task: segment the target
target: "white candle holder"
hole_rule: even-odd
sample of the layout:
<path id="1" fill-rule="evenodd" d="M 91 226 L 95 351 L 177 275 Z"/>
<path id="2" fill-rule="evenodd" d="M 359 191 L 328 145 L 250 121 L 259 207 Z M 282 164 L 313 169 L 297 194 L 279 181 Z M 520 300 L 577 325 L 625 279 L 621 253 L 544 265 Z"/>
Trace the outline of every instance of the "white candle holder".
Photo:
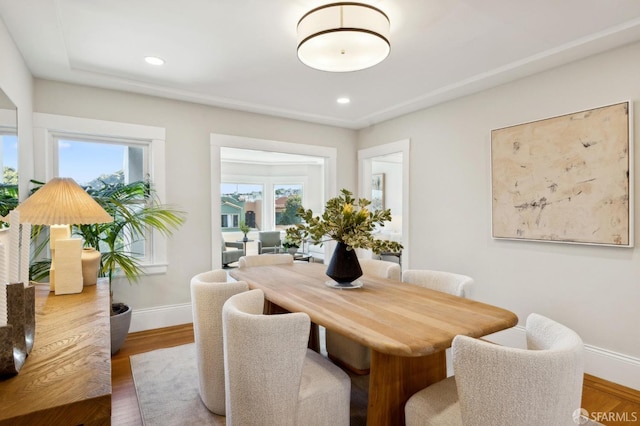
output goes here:
<path id="1" fill-rule="evenodd" d="M 4 379 L 18 374 L 25 362 L 28 355 L 33 347 L 35 332 L 35 288 L 32 284 L 25 287 L 23 283 L 6 284 L 7 306 L 7 325 L 0 327 L 0 379 Z"/>

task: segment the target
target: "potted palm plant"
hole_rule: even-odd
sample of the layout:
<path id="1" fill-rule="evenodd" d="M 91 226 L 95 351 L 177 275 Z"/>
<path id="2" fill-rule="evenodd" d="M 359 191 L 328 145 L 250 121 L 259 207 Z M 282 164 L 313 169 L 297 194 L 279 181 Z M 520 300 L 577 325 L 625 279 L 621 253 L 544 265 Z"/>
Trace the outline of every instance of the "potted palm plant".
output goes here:
<path id="1" fill-rule="evenodd" d="M 113 222 L 101 224 L 77 225 L 72 226 L 72 233 L 83 238 L 85 247 L 92 247 L 101 252 L 100 260 L 99 275 L 108 278 L 111 294 L 113 297 L 113 284 L 115 275 L 122 275 L 131 283 L 137 282 L 143 271 L 139 253 L 133 248 L 135 243 L 143 239 L 147 230 L 156 230 L 167 237 L 185 221 L 184 212 L 160 203 L 150 181 L 142 180 L 129 183 L 105 183 L 99 188 L 87 187 L 87 192 L 114 218 Z M 131 307 L 124 303 L 111 301 L 111 325 L 112 355 L 119 350 L 128 332 L 131 318 Z M 42 279 L 47 275 L 50 259 L 32 263 L 31 272 L 33 279 Z"/>

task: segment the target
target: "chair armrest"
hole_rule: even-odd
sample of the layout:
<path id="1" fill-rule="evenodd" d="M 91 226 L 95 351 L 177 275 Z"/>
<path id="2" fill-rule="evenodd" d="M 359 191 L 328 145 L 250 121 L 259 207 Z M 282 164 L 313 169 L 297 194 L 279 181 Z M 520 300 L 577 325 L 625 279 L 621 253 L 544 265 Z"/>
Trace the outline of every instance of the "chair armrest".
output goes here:
<path id="1" fill-rule="evenodd" d="M 234 248 L 243 249 L 243 243 L 241 242 L 225 242 L 225 246 Z"/>

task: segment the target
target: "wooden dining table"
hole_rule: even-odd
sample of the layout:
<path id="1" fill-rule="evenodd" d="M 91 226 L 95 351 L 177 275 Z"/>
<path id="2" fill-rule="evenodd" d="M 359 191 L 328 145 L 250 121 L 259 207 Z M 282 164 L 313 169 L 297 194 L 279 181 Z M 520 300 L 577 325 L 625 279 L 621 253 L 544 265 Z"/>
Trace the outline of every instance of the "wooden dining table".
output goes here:
<path id="1" fill-rule="evenodd" d="M 371 354 L 367 417 L 367 425 L 404 425 L 404 404 L 411 395 L 429 385 L 447 377 L 445 352 L 456 335 L 479 337 L 515 326 L 519 320 L 515 314 L 499 307 L 388 279 L 366 276 L 360 277 L 363 287 L 351 289 L 335 289 L 326 284 L 331 279 L 325 275 L 326 265 L 313 263 L 293 263 L 295 264 L 260 266 L 234 270 L 229 273 L 234 279 L 246 281 L 252 289 L 262 289 L 267 301 L 290 312 L 306 312 L 313 323 L 343 335 L 370 348 Z"/>

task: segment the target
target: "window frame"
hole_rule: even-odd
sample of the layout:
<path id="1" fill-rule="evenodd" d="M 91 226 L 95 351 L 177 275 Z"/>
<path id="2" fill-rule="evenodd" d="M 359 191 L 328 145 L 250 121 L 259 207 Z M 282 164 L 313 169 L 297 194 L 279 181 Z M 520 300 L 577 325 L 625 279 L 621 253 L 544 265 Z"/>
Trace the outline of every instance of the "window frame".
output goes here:
<path id="1" fill-rule="evenodd" d="M 264 198 L 265 188 L 265 184 L 262 180 L 251 177 L 250 179 L 227 179 L 220 182 L 220 186 L 224 184 L 239 185 L 250 185 L 261 186 L 262 190 L 261 193 L 262 197 L 260 217 L 264 217 L 265 213 L 265 203 Z M 239 226 L 240 222 L 246 220 L 239 214 L 237 214 L 238 220 L 238 226 L 221 227 L 222 232 L 231 232 L 238 231 Z M 262 230 L 262 222 L 252 229 L 258 230 Z M 220 201 L 223 195 L 220 187 Z"/>
<path id="2" fill-rule="evenodd" d="M 141 176 L 149 176 L 149 143 L 142 143 L 138 141 L 133 141 L 120 138 L 96 137 L 89 137 L 86 135 L 81 135 L 58 132 L 52 132 L 53 144 L 53 168 L 54 176 L 60 177 L 60 156 L 61 142 L 98 144 L 116 146 L 124 148 L 134 147 L 142 150 L 142 167 Z M 153 250 L 153 237 L 152 233 L 147 231 L 142 239 L 143 255 L 135 255 L 136 251 L 134 248 L 139 241 L 127 243 L 126 248 L 142 265 L 153 263 L 153 258 L 152 254 Z M 144 206 L 144 203 L 140 200 L 139 206 Z M 130 239 L 131 235 L 128 235 L 125 239 Z M 74 177 L 72 176 L 63 176 L 66 177 Z M 82 184 L 80 181 L 76 183 Z M 99 250 L 101 248 L 95 247 Z"/>
<path id="3" fill-rule="evenodd" d="M 277 216 L 275 204 L 276 204 L 276 196 L 275 192 L 277 186 L 299 186 L 302 193 L 302 206 L 305 206 L 306 189 L 306 179 L 301 178 L 297 177 L 290 177 L 287 176 L 274 179 L 271 185 L 271 191 L 273 207 L 273 229 L 278 231 L 278 226 L 282 226 L 277 224 Z"/>
<path id="4" fill-rule="evenodd" d="M 47 182 L 57 174 L 57 139 L 62 136 L 70 139 L 119 143 L 126 142 L 127 145 L 138 145 L 146 147 L 145 166 L 160 202 L 164 203 L 166 198 L 165 129 L 160 127 L 133 124 L 40 113 L 34 113 L 34 138 L 35 146 L 44 148 L 39 154 L 36 150 L 34 157 L 36 174 L 35 179 Z M 167 253 L 167 238 L 155 229 L 146 241 L 147 257 L 142 263 L 142 270 L 144 275 L 165 274 L 168 266 Z"/>

